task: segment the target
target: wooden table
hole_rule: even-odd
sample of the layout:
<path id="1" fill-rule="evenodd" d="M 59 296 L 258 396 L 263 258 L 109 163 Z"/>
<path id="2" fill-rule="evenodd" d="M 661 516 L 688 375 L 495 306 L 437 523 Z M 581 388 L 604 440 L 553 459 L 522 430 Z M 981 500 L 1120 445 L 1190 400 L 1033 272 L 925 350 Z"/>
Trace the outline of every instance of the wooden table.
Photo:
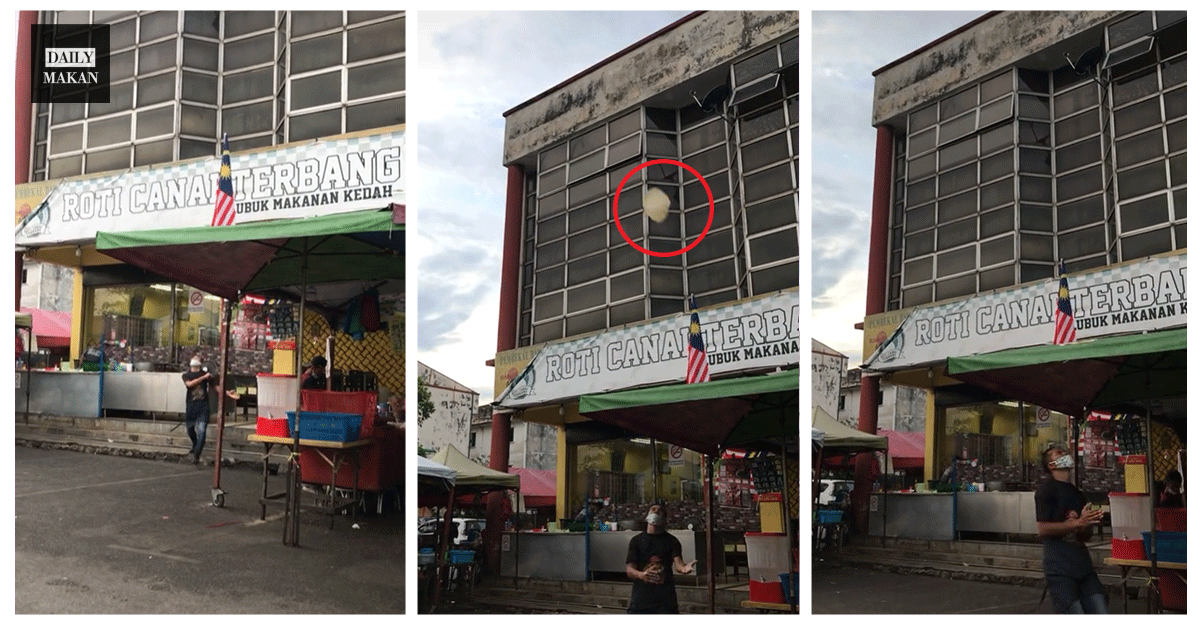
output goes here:
<path id="1" fill-rule="evenodd" d="M 1124 606 L 1124 611 L 1128 614 L 1128 594 L 1127 589 L 1131 571 L 1135 569 L 1145 569 L 1148 574 L 1152 562 L 1148 560 L 1120 559 L 1108 557 L 1103 560 L 1106 565 L 1117 566 L 1121 568 L 1121 583 Z M 1157 561 L 1156 565 L 1158 569 L 1164 569 L 1180 571 L 1186 571 L 1188 564 L 1175 562 Z M 1150 613 L 1156 612 L 1154 597 L 1152 593 Z M 1160 607 L 1156 609 L 1161 611 Z"/>
<path id="2" fill-rule="evenodd" d="M 308 510 L 320 512 L 330 516 L 331 529 L 336 515 L 341 509 L 350 508 L 352 523 L 356 515 L 358 501 L 359 451 L 375 441 L 369 438 L 348 442 L 326 441 L 299 439 L 299 447 L 312 447 L 331 467 L 331 479 L 327 489 L 327 500 L 325 504 L 315 507 L 304 507 Z M 261 518 L 265 519 L 267 505 L 272 504 L 281 504 L 286 506 L 287 491 L 279 493 L 270 493 L 268 459 L 274 446 L 279 445 L 286 446 L 291 455 L 299 455 L 293 449 L 295 442 L 293 438 L 250 434 L 247 439 L 252 442 L 258 442 L 264 444 L 263 463 L 263 490 L 260 502 L 262 509 Z M 354 465 L 354 485 L 350 499 L 338 501 L 337 496 L 336 478 L 339 470 L 347 461 L 348 457 Z"/>
<path id="3" fill-rule="evenodd" d="M 783 603 L 763 602 L 748 600 L 741 600 L 739 605 L 743 608 L 751 608 L 760 610 L 760 612 L 771 612 L 794 613 L 798 613 L 798 608 L 791 605 Z"/>

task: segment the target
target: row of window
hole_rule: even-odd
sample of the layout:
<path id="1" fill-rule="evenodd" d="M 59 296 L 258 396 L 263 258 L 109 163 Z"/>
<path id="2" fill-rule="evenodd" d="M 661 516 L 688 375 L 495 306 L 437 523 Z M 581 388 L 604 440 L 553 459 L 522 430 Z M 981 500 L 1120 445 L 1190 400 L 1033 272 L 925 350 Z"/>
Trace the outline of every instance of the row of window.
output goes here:
<path id="1" fill-rule="evenodd" d="M 60 177 L 215 155 L 220 134 L 229 133 L 231 148 L 236 151 L 401 124 L 405 121 L 405 20 L 403 12 L 362 11 L 280 12 L 265 11 L 109 12 L 57 12 L 58 23 L 111 22 L 112 48 L 112 83 L 110 103 L 40 105 L 35 123 L 34 180 Z"/>

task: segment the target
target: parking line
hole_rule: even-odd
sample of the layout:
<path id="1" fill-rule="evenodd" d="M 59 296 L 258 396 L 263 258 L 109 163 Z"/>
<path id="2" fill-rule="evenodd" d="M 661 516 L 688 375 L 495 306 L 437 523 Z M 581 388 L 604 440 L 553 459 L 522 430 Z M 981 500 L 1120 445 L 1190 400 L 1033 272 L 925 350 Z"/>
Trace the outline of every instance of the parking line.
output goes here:
<path id="1" fill-rule="evenodd" d="M 196 471 L 191 471 L 184 473 L 162 476 L 124 480 L 96 484 L 62 488 L 19 494 L 15 496 L 16 498 L 36 496 L 57 493 L 112 486 L 157 480 L 180 477 L 192 476 L 197 475 Z"/>

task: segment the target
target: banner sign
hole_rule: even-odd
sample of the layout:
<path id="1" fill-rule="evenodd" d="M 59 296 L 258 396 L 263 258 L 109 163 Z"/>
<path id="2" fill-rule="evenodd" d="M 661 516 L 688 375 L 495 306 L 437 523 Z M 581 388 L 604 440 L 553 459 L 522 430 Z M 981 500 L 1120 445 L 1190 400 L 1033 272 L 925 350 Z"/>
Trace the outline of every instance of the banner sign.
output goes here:
<path id="1" fill-rule="evenodd" d="M 1037 283 L 973 296 L 961 300 L 914 309 L 899 327 L 866 361 L 863 368 L 869 371 L 891 371 L 941 362 L 949 357 L 982 354 L 1006 349 L 1049 344 L 1053 343 L 1054 317 L 1057 306 L 1059 278 L 1052 278 Z M 1151 258 L 1068 276 L 1069 293 L 1077 328 L 1077 340 L 1187 326 L 1186 253 Z"/>
<path id="2" fill-rule="evenodd" d="M 304 143 L 232 156 L 232 173 L 237 223 L 286 218 L 298 218 L 375 208 L 382 209 L 393 203 L 404 204 L 404 131 L 394 131 Z M 214 158 L 161 165 L 95 177 L 64 180 L 16 225 L 16 244 L 26 246 L 55 244 L 93 240 L 98 231 L 117 232 L 210 225 L 221 158 Z"/>
<path id="3" fill-rule="evenodd" d="M 673 317 L 600 332 L 589 336 L 545 344 L 533 357 L 529 364 L 497 397 L 495 406 L 519 409 L 595 393 L 685 381 L 687 359 L 689 313 L 681 313 Z M 799 361 L 799 295 L 797 290 L 791 290 L 698 312 L 711 375 L 715 378 L 722 374 L 765 368 L 796 366 Z M 497 372 L 501 370 L 501 356 L 496 356 Z"/>

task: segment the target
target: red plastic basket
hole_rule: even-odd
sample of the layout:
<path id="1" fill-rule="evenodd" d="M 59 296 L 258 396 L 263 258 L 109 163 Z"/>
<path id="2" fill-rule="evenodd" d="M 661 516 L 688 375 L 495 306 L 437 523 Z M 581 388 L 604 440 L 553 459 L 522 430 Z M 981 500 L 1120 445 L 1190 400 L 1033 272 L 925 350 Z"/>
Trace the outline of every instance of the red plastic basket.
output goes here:
<path id="1" fill-rule="evenodd" d="M 347 413 L 359 415 L 363 417 L 360 429 L 360 438 L 367 438 L 373 435 L 376 416 L 376 406 L 378 396 L 376 392 L 338 392 L 318 390 L 301 390 L 302 411 Z"/>
<path id="2" fill-rule="evenodd" d="M 1156 530 L 1160 531 L 1187 532 L 1187 521 L 1186 508 L 1157 508 L 1155 512 L 1157 526 Z"/>
<path id="3" fill-rule="evenodd" d="M 289 422 L 286 418 L 276 419 L 265 417 L 258 417 L 256 425 L 256 433 L 265 436 L 286 437 L 290 436 L 288 425 Z"/>
<path id="4" fill-rule="evenodd" d="M 751 580 L 749 583 L 749 594 L 750 600 L 758 602 L 775 603 L 782 604 L 786 602 L 781 581 L 777 579 L 769 582 L 758 582 Z"/>
<path id="5" fill-rule="evenodd" d="M 1112 541 L 1112 557 L 1116 559 L 1133 560 L 1145 560 L 1145 548 L 1141 539 L 1135 540 L 1125 540 L 1113 538 Z"/>
<path id="6" fill-rule="evenodd" d="M 1159 570 L 1159 585 L 1162 607 L 1169 610 L 1186 612 L 1187 586 L 1185 581 L 1176 570 Z"/>

